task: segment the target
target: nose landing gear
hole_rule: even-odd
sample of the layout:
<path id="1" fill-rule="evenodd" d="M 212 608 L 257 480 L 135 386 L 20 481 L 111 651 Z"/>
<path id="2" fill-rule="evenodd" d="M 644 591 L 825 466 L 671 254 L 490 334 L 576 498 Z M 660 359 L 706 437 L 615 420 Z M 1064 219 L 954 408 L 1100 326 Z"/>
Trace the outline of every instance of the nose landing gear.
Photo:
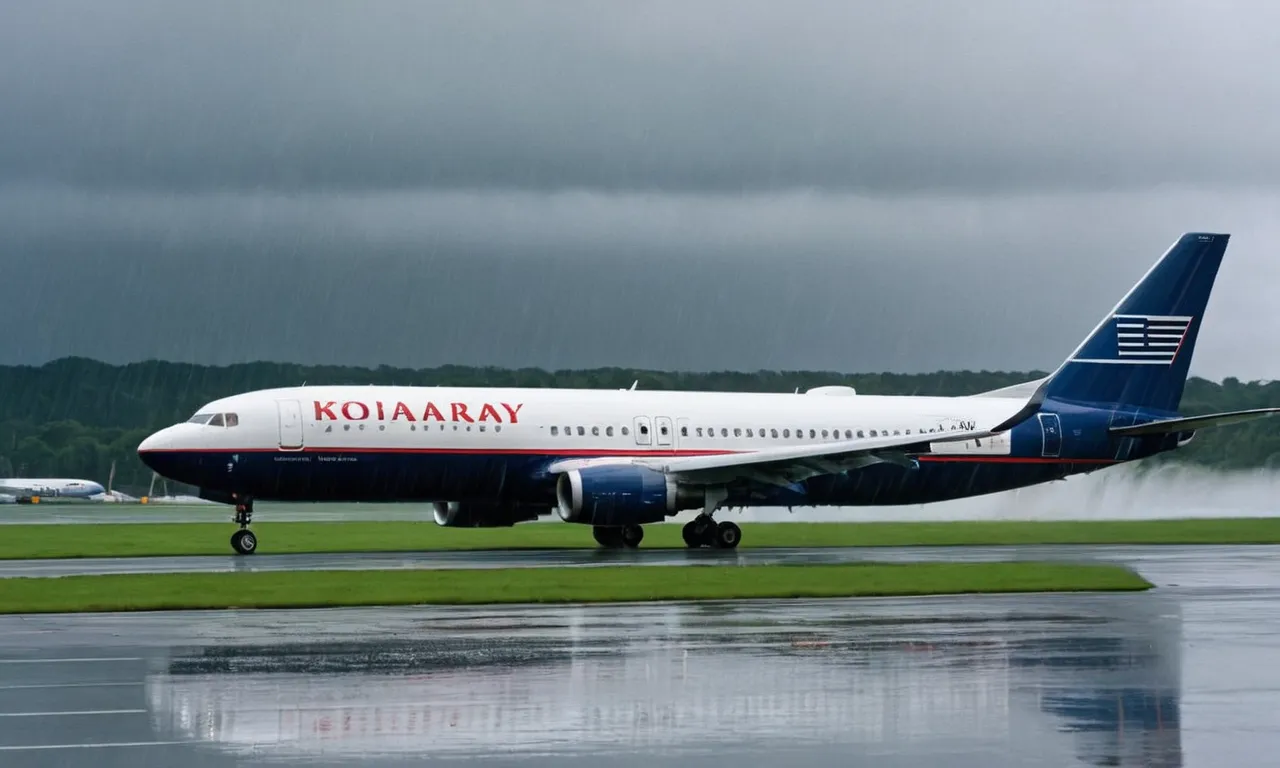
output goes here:
<path id="1" fill-rule="evenodd" d="M 256 550 L 257 544 L 256 535 L 247 528 L 252 520 L 253 508 L 253 499 L 246 499 L 236 504 L 233 522 L 239 525 L 240 529 L 231 536 L 231 546 L 239 554 L 244 555 L 253 554 Z"/>

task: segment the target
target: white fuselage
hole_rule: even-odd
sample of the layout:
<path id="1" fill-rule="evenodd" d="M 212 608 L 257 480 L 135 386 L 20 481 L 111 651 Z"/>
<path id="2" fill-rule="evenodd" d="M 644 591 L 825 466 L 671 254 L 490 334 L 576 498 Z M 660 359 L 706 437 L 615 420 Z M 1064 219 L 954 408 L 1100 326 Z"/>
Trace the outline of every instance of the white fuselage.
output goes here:
<path id="1" fill-rule="evenodd" d="M 140 451 L 169 450 L 378 450 L 491 452 L 528 452 L 546 455 L 664 453 L 690 454 L 750 451 L 880 435 L 936 434 L 995 422 L 1017 411 L 1025 401 L 1005 398 L 872 396 L 826 392 L 801 394 L 668 392 L 664 391 L 340 386 L 268 390 L 214 401 L 200 409 L 194 420 L 156 433 L 140 446 Z M 218 425 L 234 421 L 235 426 L 209 426 L 207 416 L 219 416 Z M 954 451 L 983 448 L 970 443 L 950 447 Z"/>

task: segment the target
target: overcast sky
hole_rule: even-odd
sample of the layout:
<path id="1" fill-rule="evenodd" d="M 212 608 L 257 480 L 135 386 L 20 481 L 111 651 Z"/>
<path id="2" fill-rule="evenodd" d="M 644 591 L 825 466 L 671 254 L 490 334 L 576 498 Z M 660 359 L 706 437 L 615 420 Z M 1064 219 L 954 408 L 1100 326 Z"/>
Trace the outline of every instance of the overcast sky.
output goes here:
<path id="1" fill-rule="evenodd" d="M 1184 230 L 1232 233 L 1192 369 L 1205 377 L 1280 378 L 1280 6 L 1269 2 L 1090 1 L 674 0 L 670 2 L 353 0 L 303 3 L 43 0 L 0 9 L 0 363 L 37 363 L 72 353 L 117 362 L 157 357 L 214 364 L 258 359 L 419 367 L 450 363 L 556 367 L 611 365 L 688 369 L 818 368 L 846 371 L 1052 368 Z"/>

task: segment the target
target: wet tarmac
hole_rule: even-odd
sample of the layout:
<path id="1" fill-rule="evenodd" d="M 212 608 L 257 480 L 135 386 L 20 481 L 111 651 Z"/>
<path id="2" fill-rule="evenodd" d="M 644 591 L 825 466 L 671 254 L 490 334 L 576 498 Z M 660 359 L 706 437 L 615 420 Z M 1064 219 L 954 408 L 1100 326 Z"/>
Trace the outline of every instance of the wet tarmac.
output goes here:
<path id="1" fill-rule="evenodd" d="M 281 555 L 48 559 L 0 561 L 0 578 L 136 573 L 325 570 L 593 567 L 615 565 L 660 566 L 731 566 L 761 564 L 820 564 L 866 562 L 1046 560 L 1050 561 L 1123 563 L 1132 566 L 1157 585 L 1210 588 L 1243 584 L 1280 585 L 1280 546 L 1264 545 L 1182 546 L 1098 546 L 1048 545 L 1042 546 L 942 547 L 754 548 L 730 551 L 671 549 L 608 550 L 588 549 L 408 552 L 402 553 L 345 553 Z"/>
<path id="2" fill-rule="evenodd" d="M 1267 565 L 1275 548 L 1128 548 L 1139 569 L 1161 587 L 1143 594 L 1018 596 L 555 607 L 415 608 L 0 617 L 0 765 L 22 768 L 75 764 L 107 766 L 420 765 L 423 761 L 490 766 L 606 765 L 973 766 L 1206 766 L 1263 764 L 1280 746 L 1280 574 Z"/>

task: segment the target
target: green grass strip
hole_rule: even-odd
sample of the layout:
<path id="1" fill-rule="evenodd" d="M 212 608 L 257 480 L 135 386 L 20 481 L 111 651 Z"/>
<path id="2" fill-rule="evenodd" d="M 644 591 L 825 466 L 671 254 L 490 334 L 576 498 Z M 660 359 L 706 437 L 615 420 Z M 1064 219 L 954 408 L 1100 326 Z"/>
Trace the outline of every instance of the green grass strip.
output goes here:
<path id="1" fill-rule="evenodd" d="M 744 523 L 742 547 L 783 547 L 1020 545 L 1061 544 L 1280 544 L 1280 518 L 1146 521 L 878 523 Z M 298 553 L 563 548 L 597 548 L 588 526 L 558 523 L 526 524 L 510 528 L 480 529 L 447 529 L 430 522 L 265 522 L 252 526 L 259 539 L 259 554 Z M 0 559 L 210 555 L 231 555 L 229 536 L 236 528 L 228 523 L 117 524 L 0 525 Z M 683 548 L 679 524 L 647 525 L 642 548 Z"/>
<path id="2" fill-rule="evenodd" d="M 252 608 L 305 608 L 425 604 L 570 603 L 823 597 L 910 596 L 974 593 L 1106 591 L 1141 591 L 1153 586 L 1130 569 L 1114 565 L 1016 562 L 1008 563 L 928 563 L 801 566 L 780 565 L 732 567 L 630 567 L 455 570 L 327 571 L 146 574 L 0 579 L 0 613 L 25 613 Z"/>

